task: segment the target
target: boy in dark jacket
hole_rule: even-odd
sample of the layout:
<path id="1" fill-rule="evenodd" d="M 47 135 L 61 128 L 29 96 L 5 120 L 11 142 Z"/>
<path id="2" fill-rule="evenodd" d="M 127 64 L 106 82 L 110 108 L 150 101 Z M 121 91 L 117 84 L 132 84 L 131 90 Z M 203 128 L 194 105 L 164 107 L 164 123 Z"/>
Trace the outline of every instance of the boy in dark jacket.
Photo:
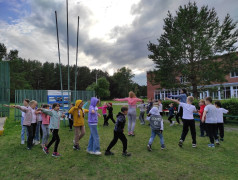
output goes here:
<path id="1" fill-rule="evenodd" d="M 169 107 L 170 105 L 169 112 L 169 118 L 168 119 L 170 123 L 170 126 L 173 126 L 174 125 L 174 121 L 172 121 L 172 119 L 174 116 L 174 105 L 175 104 L 171 103 L 170 103 Z"/>
<path id="2" fill-rule="evenodd" d="M 110 151 L 113 146 L 117 143 L 118 139 L 120 139 L 122 141 L 123 145 L 123 151 L 122 155 L 125 156 L 130 156 L 131 154 L 126 151 L 127 149 L 127 139 L 123 132 L 124 130 L 125 125 L 126 121 L 126 116 L 128 112 L 128 108 L 123 106 L 121 109 L 121 112 L 118 113 L 117 118 L 117 119 L 114 130 L 114 137 L 110 144 L 109 145 L 106 151 L 105 150 L 105 155 L 114 155 L 114 153 Z"/>

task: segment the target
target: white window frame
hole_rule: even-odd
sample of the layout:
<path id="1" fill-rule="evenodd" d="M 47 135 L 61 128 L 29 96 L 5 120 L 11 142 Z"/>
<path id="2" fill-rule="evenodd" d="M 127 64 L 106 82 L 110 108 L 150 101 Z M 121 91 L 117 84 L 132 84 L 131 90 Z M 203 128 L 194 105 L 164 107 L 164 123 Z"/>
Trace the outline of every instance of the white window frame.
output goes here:
<path id="1" fill-rule="evenodd" d="M 234 71 L 235 72 L 230 72 L 230 78 L 237 78 L 238 76 L 238 72 Z M 234 73 L 234 76 L 232 76 L 232 73 Z"/>

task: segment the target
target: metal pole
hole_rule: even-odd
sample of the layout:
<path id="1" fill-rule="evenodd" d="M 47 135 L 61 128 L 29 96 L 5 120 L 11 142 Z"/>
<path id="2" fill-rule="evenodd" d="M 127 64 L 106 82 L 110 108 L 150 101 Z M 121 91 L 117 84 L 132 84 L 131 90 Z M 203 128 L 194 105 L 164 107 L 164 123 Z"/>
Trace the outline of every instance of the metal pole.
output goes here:
<path id="1" fill-rule="evenodd" d="M 56 26 L 57 39 L 58 49 L 59 64 L 60 74 L 60 78 L 61 92 L 62 99 L 63 111 L 64 111 L 63 95 L 63 91 L 62 78 L 61 66 L 60 53 L 59 42 L 58 27 L 57 16 L 57 12 L 55 11 Z"/>
<path id="2" fill-rule="evenodd" d="M 78 20 L 77 33 L 77 43 L 76 48 L 77 46 L 76 53 L 76 62 L 75 75 L 75 92 L 76 94 L 77 86 L 77 68 L 78 54 L 78 43 L 79 29 L 79 17 L 78 15 Z"/>
<path id="3" fill-rule="evenodd" d="M 68 25 L 68 0 L 66 0 L 66 5 L 67 19 L 67 51 L 68 63 L 68 107 L 69 109 L 70 99 L 69 98 L 70 98 L 69 94 L 70 88 L 70 80 L 69 65 L 69 40 Z"/>

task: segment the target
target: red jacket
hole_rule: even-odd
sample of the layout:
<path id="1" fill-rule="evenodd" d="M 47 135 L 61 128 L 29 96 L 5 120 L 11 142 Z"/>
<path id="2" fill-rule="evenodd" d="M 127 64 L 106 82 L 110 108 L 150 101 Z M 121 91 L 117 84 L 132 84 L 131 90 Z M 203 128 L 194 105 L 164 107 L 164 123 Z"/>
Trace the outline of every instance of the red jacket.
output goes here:
<path id="1" fill-rule="evenodd" d="M 200 110 L 199 111 L 200 115 L 200 119 L 202 119 L 205 106 L 206 105 L 202 105 L 201 107 L 200 105 Z"/>

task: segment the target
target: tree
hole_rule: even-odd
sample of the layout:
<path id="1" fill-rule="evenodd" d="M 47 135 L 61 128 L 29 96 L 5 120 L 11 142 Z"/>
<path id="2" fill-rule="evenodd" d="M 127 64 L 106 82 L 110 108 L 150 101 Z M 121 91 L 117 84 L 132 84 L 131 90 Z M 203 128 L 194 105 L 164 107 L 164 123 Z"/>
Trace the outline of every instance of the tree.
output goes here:
<path id="1" fill-rule="evenodd" d="M 236 53 L 235 52 L 237 48 L 234 44 L 237 42 L 238 37 L 237 22 L 235 22 L 231 19 L 229 14 L 227 14 L 223 22 L 221 23 L 214 8 L 208 10 L 208 6 L 202 6 L 200 11 L 195 3 L 189 3 L 183 7 L 180 6 L 174 17 L 169 11 L 167 16 L 164 20 L 164 32 L 158 40 L 158 44 L 148 43 L 148 50 L 152 52 L 148 57 L 153 60 L 156 65 L 156 69 L 151 74 L 151 81 L 154 83 L 160 83 L 161 87 L 168 89 L 182 87 L 192 87 L 193 96 L 198 97 L 198 92 L 197 85 L 207 85 L 213 82 L 225 82 L 225 77 L 229 72 L 237 59 Z M 179 76 L 185 79 L 187 83 L 181 83 L 178 77 Z M 218 56 L 225 53 L 226 55 Z M 223 60 L 216 60 L 219 58 Z"/>
<path id="2" fill-rule="evenodd" d="M 2 62 L 3 58 L 4 60 L 7 55 L 7 50 L 6 46 L 2 43 L 0 43 L 0 62 L 1 60 Z"/>
<path id="3" fill-rule="evenodd" d="M 95 91 L 96 95 L 101 98 L 104 99 L 110 96 L 110 93 L 109 88 L 110 84 L 109 83 L 105 77 L 101 77 L 103 78 L 99 78 L 97 82 L 97 85 L 95 82 L 91 84 L 91 85 L 87 87 L 87 90 L 91 90 Z"/>

